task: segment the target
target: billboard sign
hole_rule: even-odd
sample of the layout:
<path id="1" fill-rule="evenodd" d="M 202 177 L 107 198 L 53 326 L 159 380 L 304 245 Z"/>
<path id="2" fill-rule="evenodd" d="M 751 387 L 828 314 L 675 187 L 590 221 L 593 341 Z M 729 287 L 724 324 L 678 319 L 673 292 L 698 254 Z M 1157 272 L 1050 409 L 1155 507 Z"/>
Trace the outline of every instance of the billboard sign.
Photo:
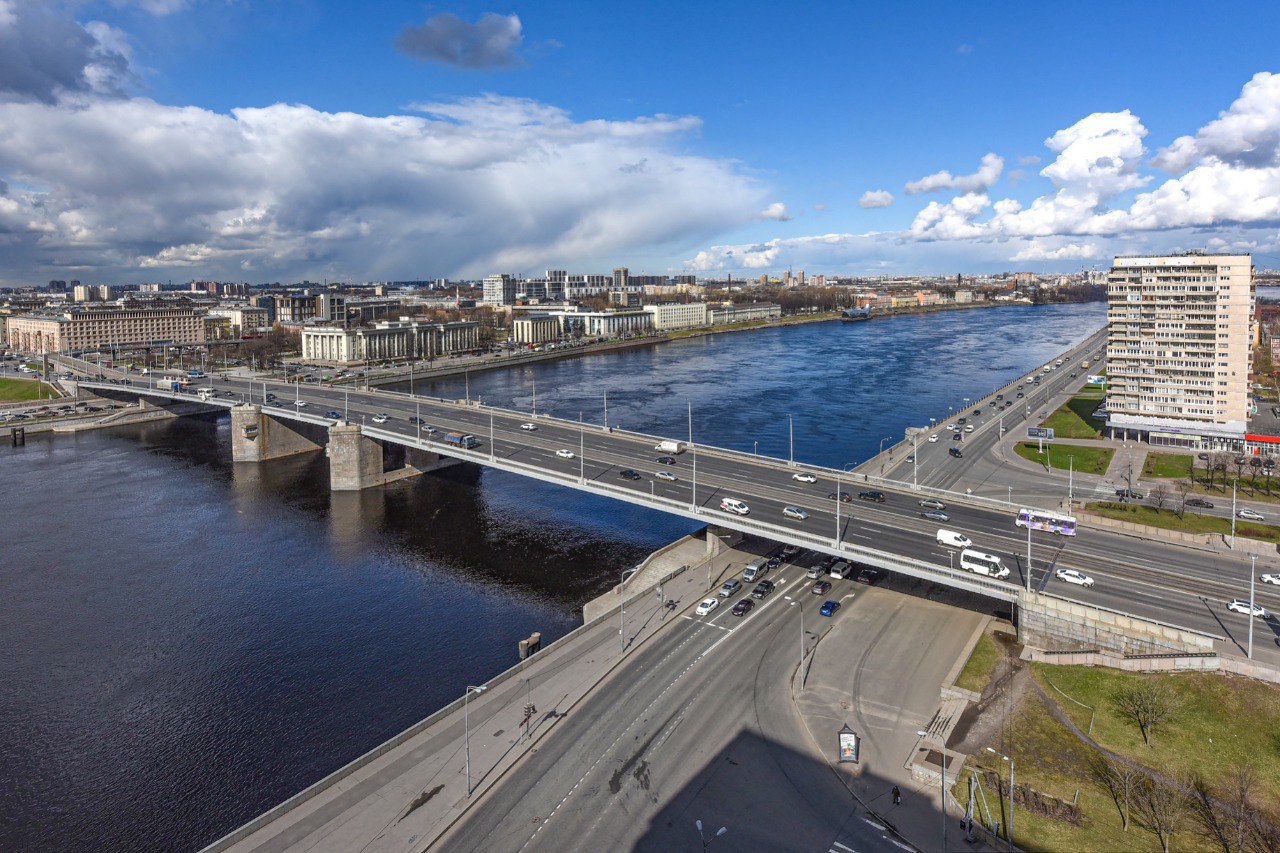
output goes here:
<path id="1" fill-rule="evenodd" d="M 1102 375 L 1091 375 L 1093 374 L 1087 376 L 1087 382 L 1091 384 L 1104 385 L 1106 384 L 1106 377 Z"/>
<path id="2" fill-rule="evenodd" d="M 1032 427 L 1028 427 L 1027 432 L 1028 438 L 1033 438 L 1049 440 L 1054 440 L 1054 431 L 1052 428 Z"/>
<path id="3" fill-rule="evenodd" d="M 844 763 L 850 762 L 855 763 L 859 762 L 860 740 L 858 735 L 846 725 L 838 732 L 839 748 L 839 762 Z"/>

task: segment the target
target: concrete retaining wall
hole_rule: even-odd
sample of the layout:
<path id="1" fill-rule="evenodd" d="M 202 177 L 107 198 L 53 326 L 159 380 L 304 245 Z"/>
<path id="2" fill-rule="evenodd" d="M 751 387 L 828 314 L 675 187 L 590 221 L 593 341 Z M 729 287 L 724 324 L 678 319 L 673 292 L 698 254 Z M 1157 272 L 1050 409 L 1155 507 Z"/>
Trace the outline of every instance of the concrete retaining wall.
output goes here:
<path id="1" fill-rule="evenodd" d="M 1132 672 L 1220 672 L 1252 678 L 1273 683 L 1280 683 L 1280 669 L 1264 663 L 1242 659 L 1223 657 L 1216 655 L 1175 655 L 1155 657 L 1129 657 L 1097 651 L 1084 651 L 1065 653 L 1053 653 L 1031 647 L 1025 647 L 1022 657 L 1026 660 L 1059 665 L 1101 666 Z"/>
<path id="2" fill-rule="evenodd" d="M 1191 533 L 1183 531 L 1171 530 L 1112 518 L 1088 511 L 1077 511 L 1077 518 L 1087 520 L 1090 525 L 1125 532 L 1130 532 L 1143 537 L 1194 545 L 1215 550 L 1233 550 L 1239 552 L 1263 555 L 1275 555 L 1278 550 L 1277 544 L 1269 542 L 1238 536 L 1234 548 L 1229 545 L 1229 537 L 1214 533 Z"/>
<path id="3" fill-rule="evenodd" d="M 627 580 L 626 587 L 628 600 L 652 588 L 677 573 L 704 561 L 705 547 L 702 533 L 695 533 L 681 538 L 653 552 L 639 565 L 638 570 Z M 583 608 L 584 624 L 589 624 L 609 612 L 616 612 L 618 605 L 618 585 L 585 604 Z"/>
<path id="4" fill-rule="evenodd" d="M 1214 637 L 1204 634 L 1080 603 L 1036 593 L 1022 593 L 1018 610 L 1018 638 L 1023 644 L 1051 651 L 1105 651 L 1120 655 L 1159 654 L 1182 652 L 1204 653 L 1214 651 Z"/>

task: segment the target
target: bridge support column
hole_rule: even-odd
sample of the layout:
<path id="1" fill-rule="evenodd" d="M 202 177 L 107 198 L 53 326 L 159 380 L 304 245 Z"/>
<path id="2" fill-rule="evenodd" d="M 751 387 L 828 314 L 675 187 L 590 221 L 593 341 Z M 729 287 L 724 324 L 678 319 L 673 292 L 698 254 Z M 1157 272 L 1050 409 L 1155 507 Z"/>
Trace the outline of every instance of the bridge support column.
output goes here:
<path id="1" fill-rule="evenodd" d="M 282 422 L 263 412 L 261 407 L 256 405 L 241 405 L 231 408 L 232 428 L 232 444 L 233 462 L 259 462 L 321 449 L 318 445 L 298 433 Z"/>
<path id="2" fill-rule="evenodd" d="M 330 482 L 332 491 L 357 491 L 377 486 L 422 473 L 420 469 L 408 464 L 391 471 L 386 471 L 384 448 L 378 441 L 364 436 L 362 426 L 354 424 L 335 424 L 329 428 L 329 442 Z"/>
<path id="3" fill-rule="evenodd" d="M 705 534 L 707 545 L 706 553 L 708 557 L 716 556 L 741 541 L 743 535 L 738 532 L 727 528 L 709 524 L 705 529 Z"/>

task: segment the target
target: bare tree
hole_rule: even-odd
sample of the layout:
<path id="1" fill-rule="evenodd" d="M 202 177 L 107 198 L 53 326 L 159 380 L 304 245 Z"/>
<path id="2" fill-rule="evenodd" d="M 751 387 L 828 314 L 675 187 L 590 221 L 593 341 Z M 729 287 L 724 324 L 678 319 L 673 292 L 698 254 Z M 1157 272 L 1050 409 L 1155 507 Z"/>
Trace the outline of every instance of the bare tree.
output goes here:
<path id="1" fill-rule="evenodd" d="M 1115 760 L 1101 752 L 1095 752 L 1090 761 L 1090 769 L 1095 778 L 1104 786 L 1113 798 L 1122 820 L 1122 828 L 1125 832 L 1129 827 L 1131 805 L 1141 783 L 1146 777 L 1137 767 L 1125 762 Z"/>
<path id="2" fill-rule="evenodd" d="M 1146 744 L 1150 744 L 1155 731 L 1179 711 L 1179 698 L 1167 682 L 1158 678 L 1138 678 L 1124 684 L 1113 693 L 1112 700 L 1120 713 L 1138 726 Z"/>
<path id="3" fill-rule="evenodd" d="M 1176 501 L 1176 511 L 1179 518 L 1183 518 L 1186 512 L 1188 503 L 1192 495 L 1194 488 L 1194 484 L 1192 480 L 1181 480 L 1176 483 L 1177 496 Z"/>
<path id="4" fill-rule="evenodd" d="M 1163 483 L 1158 483 L 1149 490 L 1148 496 L 1158 512 L 1160 512 L 1171 497 L 1169 490 Z"/>
<path id="5" fill-rule="evenodd" d="M 1219 451 L 1211 454 L 1209 463 L 1210 467 L 1209 486 L 1212 488 L 1214 481 L 1214 472 L 1220 469 L 1223 473 L 1223 482 L 1222 489 L 1225 494 L 1227 482 L 1227 472 L 1233 458 L 1231 454 Z"/>
<path id="6" fill-rule="evenodd" d="M 1188 812 L 1186 797 L 1176 784 L 1144 777 L 1139 784 L 1135 801 L 1138 824 L 1155 835 L 1164 853 L 1169 853 L 1173 836 L 1183 829 Z"/>

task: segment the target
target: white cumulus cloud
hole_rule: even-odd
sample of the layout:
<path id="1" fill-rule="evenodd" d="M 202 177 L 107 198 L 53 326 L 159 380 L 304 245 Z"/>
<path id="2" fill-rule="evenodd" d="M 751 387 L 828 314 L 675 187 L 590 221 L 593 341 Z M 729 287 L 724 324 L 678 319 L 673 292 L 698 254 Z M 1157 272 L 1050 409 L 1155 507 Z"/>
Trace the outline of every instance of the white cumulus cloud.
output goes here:
<path id="1" fill-rule="evenodd" d="M 872 209 L 888 207 L 894 202 L 894 196 L 889 192 L 882 189 L 876 190 L 869 190 L 863 193 L 858 202 L 859 207 L 866 209 Z"/>
<path id="2" fill-rule="evenodd" d="M 782 221 L 780 222 L 790 221 L 794 217 L 789 213 L 785 204 L 781 202 L 776 202 L 770 204 L 758 214 L 758 218 L 767 220 Z"/>
<path id="3" fill-rule="evenodd" d="M 907 195 L 941 191 L 951 191 L 966 192 L 985 191 L 997 182 L 1003 170 L 1004 159 L 992 152 L 984 155 L 978 170 L 971 174 L 954 176 L 947 170 L 943 170 L 906 184 L 904 190 Z"/>
<path id="4" fill-rule="evenodd" d="M 1280 165 L 1280 74 L 1260 71 L 1244 86 L 1239 98 L 1215 120 L 1199 130 L 1194 136 L 1183 136 L 1159 151 L 1153 161 L 1154 165 L 1169 172 L 1181 173 L 1207 157 L 1232 165 L 1258 168 Z"/>

